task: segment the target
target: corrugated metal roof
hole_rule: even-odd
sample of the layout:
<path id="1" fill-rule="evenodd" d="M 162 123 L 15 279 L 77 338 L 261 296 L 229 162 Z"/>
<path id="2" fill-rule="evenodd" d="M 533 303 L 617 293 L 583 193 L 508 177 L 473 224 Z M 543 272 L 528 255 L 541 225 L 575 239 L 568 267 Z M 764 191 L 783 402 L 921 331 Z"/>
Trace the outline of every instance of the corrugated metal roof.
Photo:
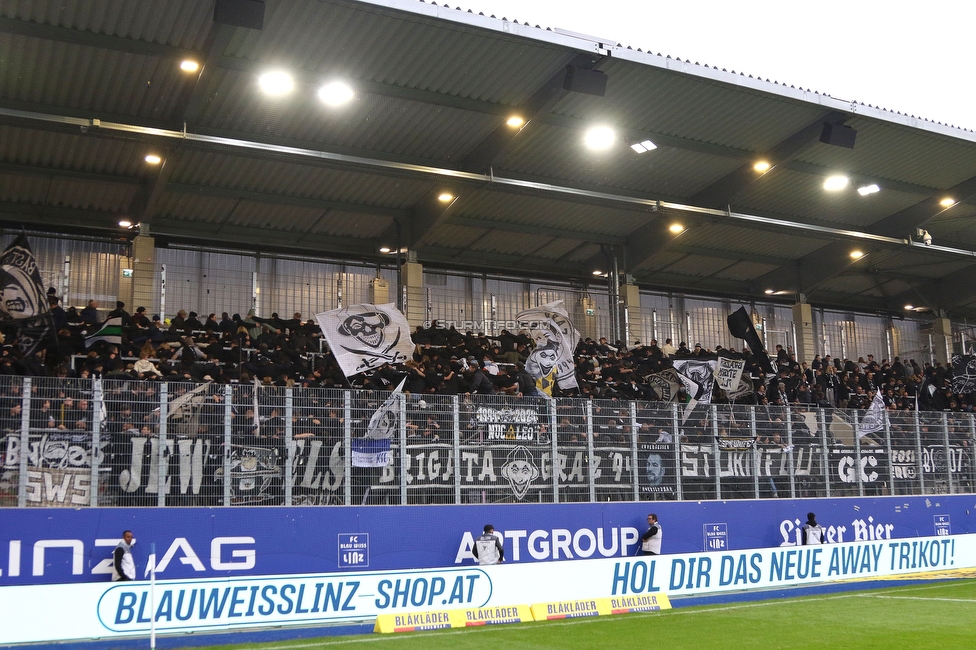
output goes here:
<path id="1" fill-rule="evenodd" d="M 379 8 L 327 0 L 322 2 L 269 2 L 264 31 L 239 30 L 227 51 L 228 56 L 291 65 L 331 75 L 339 75 L 515 106 L 552 76 L 570 57 L 566 49 L 538 43 L 528 45 L 523 41 L 492 37 L 463 26 L 449 25 L 414 15 L 392 14 Z M 329 37 L 323 38 L 322 25 L 329 25 Z M 438 29 L 429 28 L 435 22 Z"/>
<path id="2" fill-rule="evenodd" d="M 748 152 L 763 152 L 798 130 L 797 125 L 807 125 L 827 113 L 822 108 L 784 100 L 770 101 L 768 97 L 747 89 L 714 83 L 707 83 L 672 72 L 612 59 L 601 68 L 609 75 L 606 99 L 572 93 L 556 107 L 555 112 L 585 118 L 605 114 L 605 120 L 611 124 L 725 146 Z"/>
<path id="3" fill-rule="evenodd" d="M 952 139 L 944 136 L 854 116 L 846 123 L 857 131 L 856 146 L 852 149 L 822 145 L 814 146 L 799 154 L 798 160 L 828 167 L 844 172 L 873 175 L 880 180 L 888 179 L 944 189 L 976 176 L 976 156 L 971 143 Z"/>
<path id="4" fill-rule="evenodd" d="M 541 247 L 550 243 L 554 238 L 543 235 L 497 231 L 490 231 L 470 245 L 471 250 L 493 253 L 520 255 L 529 255 Z"/>
<path id="5" fill-rule="evenodd" d="M 629 148 L 630 143 L 620 142 L 607 152 L 595 152 L 587 150 L 583 142 L 584 132 L 542 124 L 516 143 L 500 166 L 515 173 L 556 179 L 572 184 L 582 184 L 646 192 L 655 196 L 676 197 L 688 196 L 740 166 L 740 162 L 718 157 L 701 155 L 666 147 L 639 155 Z"/>
<path id="6" fill-rule="evenodd" d="M 823 189 L 824 177 L 807 174 L 786 169 L 777 169 L 759 179 L 736 197 L 733 203 L 735 209 L 750 210 L 815 223 L 831 223 L 864 229 L 885 217 L 916 204 L 927 197 L 892 190 L 885 190 L 879 193 L 861 196 L 851 187 L 844 191 L 828 192 Z"/>
<path id="7" fill-rule="evenodd" d="M 257 91 L 256 78 L 249 74 L 222 70 L 212 76 L 205 93 L 212 96 L 199 120 L 202 127 L 219 131 L 242 131 L 302 142 L 306 146 L 344 147 L 411 157 L 419 161 L 459 159 L 502 122 L 497 116 L 423 104 L 413 101 L 361 94 L 349 104 L 337 109 L 331 109 L 315 99 L 319 87 L 303 84 L 287 98 L 269 98 Z"/>
<path id="8" fill-rule="evenodd" d="M 5 162 L 50 169 L 51 168 L 98 173 L 118 176 L 122 182 L 146 175 L 146 166 L 143 159 L 149 147 L 141 143 L 90 137 L 79 133 L 69 134 L 38 131 L 6 125 L 0 125 L 0 159 Z"/>
<path id="9" fill-rule="evenodd" d="M 85 31 L 159 43 L 185 48 L 198 49 L 202 47 L 213 10 L 213 3 L 194 0 L 167 0 L 150 4 L 145 0 L 134 2 L 127 0 L 107 0 L 95 2 L 56 0 L 31 0 L 27 2 L 10 2 L 0 3 L 0 16 Z"/>
<path id="10" fill-rule="evenodd" d="M 830 241 L 814 237 L 753 230 L 745 230 L 731 224 L 707 223 L 697 227 L 691 228 L 680 236 L 676 243 L 741 254 L 745 260 L 751 255 L 758 255 L 791 259 L 814 252 Z"/>
<path id="11" fill-rule="evenodd" d="M 759 277 L 778 268 L 777 265 L 752 262 L 738 262 L 716 273 L 715 277 L 722 279 L 741 281 L 748 281 Z"/>
<path id="12" fill-rule="evenodd" d="M 218 153 L 192 151 L 180 156 L 171 180 L 175 183 L 217 187 L 326 200 L 340 201 L 393 208 L 406 208 L 416 203 L 433 186 L 429 181 L 381 176 L 333 169 L 325 167 L 312 167 L 282 161 L 245 158 Z"/>
<path id="13" fill-rule="evenodd" d="M 461 194 L 452 209 L 452 216 L 477 218 L 511 224 L 526 224 L 535 227 L 547 227 L 621 237 L 630 233 L 649 219 L 641 214 L 600 206 L 563 201 L 555 202 L 538 197 L 515 194 L 506 194 L 484 190 Z"/>
<path id="14" fill-rule="evenodd" d="M 78 110 L 124 115 L 153 120 L 171 119 L 182 87 L 188 80 L 173 63 L 152 57 L 0 33 L 0 58 L 6 62 L 0 69 L 0 98 L 43 105 L 70 106 Z"/>

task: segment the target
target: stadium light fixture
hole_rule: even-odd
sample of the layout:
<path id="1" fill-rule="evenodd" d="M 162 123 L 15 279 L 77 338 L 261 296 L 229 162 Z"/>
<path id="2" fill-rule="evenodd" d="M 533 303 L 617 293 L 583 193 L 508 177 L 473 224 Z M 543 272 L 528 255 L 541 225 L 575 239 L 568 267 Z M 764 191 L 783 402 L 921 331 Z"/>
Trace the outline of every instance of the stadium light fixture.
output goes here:
<path id="1" fill-rule="evenodd" d="M 444 192 L 440 194 L 437 197 L 440 202 L 445 203 L 452 201 L 456 197 L 450 193 Z"/>
<path id="2" fill-rule="evenodd" d="M 507 119 L 506 124 L 510 127 L 515 128 L 519 128 L 526 122 L 522 117 L 517 115 L 513 115 Z"/>
<path id="3" fill-rule="evenodd" d="M 770 169 L 771 167 L 770 163 L 764 160 L 755 163 L 753 167 L 755 171 L 760 173 L 764 173 Z"/>
<path id="4" fill-rule="evenodd" d="M 649 140 L 646 140 L 641 142 L 637 143 L 631 145 L 632 150 L 639 154 L 651 151 L 657 148 L 656 144 Z"/>
<path id="5" fill-rule="evenodd" d="M 869 184 L 858 188 L 857 191 L 861 196 L 865 196 L 876 193 L 880 192 L 880 187 L 876 184 Z"/>
<path id="6" fill-rule="evenodd" d="M 190 73 L 197 72 L 200 68 L 200 64 L 196 61 L 189 59 L 185 59 L 180 64 L 180 69 L 185 72 Z"/>
<path id="7" fill-rule="evenodd" d="M 947 208 L 952 207 L 957 202 L 951 197 L 944 197 L 940 202 L 940 206 Z"/>
<path id="8" fill-rule="evenodd" d="M 278 70 L 264 73 L 258 77 L 258 83 L 261 90 L 265 93 L 272 96 L 282 96 L 291 92 L 294 88 L 294 81 L 289 73 Z"/>
<path id="9" fill-rule="evenodd" d="M 132 222 L 127 220 L 122 220 L 118 222 L 118 226 L 125 228 L 131 228 L 132 224 Z"/>
<path id="10" fill-rule="evenodd" d="M 610 148 L 614 144 L 616 137 L 615 133 L 610 127 L 601 125 L 590 128 L 584 135 L 584 144 L 589 148 L 593 150 L 605 150 Z"/>
<path id="11" fill-rule="evenodd" d="M 162 162 L 162 158 L 156 154 L 147 154 L 144 159 L 146 163 L 154 165 L 158 165 Z"/>
<path id="12" fill-rule="evenodd" d="M 772 295 L 776 293 L 774 289 L 766 289 L 764 293 L 767 295 Z"/>
<path id="13" fill-rule="evenodd" d="M 603 272 L 600 270 L 595 270 L 591 273 L 595 276 L 599 276 L 603 275 Z"/>
<path id="14" fill-rule="evenodd" d="M 824 182 L 823 186 L 826 191 L 838 191 L 847 187 L 849 183 L 848 177 L 841 175 L 835 175 L 827 178 Z"/>
<path id="15" fill-rule="evenodd" d="M 325 85 L 319 89 L 318 94 L 319 99 L 328 106 L 336 107 L 344 105 L 353 99 L 354 93 L 351 87 L 346 83 L 339 81 L 334 81 Z"/>
<path id="16" fill-rule="evenodd" d="M 391 252 L 392 250 L 390 247 L 384 246 L 379 249 L 379 253 L 387 254 Z"/>
<path id="17" fill-rule="evenodd" d="M 905 310 L 913 311 L 915 308 L 914 306 L 910 304 L 906 304 L 904 307 Z"/>
<path id="18" fill-rule="evenodd" d="M 674 234 L 679 234 L 685 230 L 685 228 L 682 224 L 678 223 L 674 223 L 669 226 L 669 231 Z"/>
<path id="19" fill-rule="evenodd" d="M 859 250 L 854 250 L 849 253 L 850 258 L 854 260 L 858 260 L 862 258 L 865 254 L 863 251 Z"/>

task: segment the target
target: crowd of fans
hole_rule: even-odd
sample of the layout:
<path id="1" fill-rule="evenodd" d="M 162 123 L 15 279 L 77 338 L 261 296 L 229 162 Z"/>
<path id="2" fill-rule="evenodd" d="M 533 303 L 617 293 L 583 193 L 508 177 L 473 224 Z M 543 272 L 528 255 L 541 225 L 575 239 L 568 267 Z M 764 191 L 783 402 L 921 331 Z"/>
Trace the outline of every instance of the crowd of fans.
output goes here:
<path id="1" fill-rule="evenodd" d="M 4 344 L 0 358 L 0 374 L 119 378 L 199 382 L 252 382 L 255 377 L 265 385 L 381 389 L 397 385 L 406 376 L 405 390 L 413 394 L 486 394 L 533 395 L 535 381 L 524 368 L 534 343 L 527 333 L 503 331 L 494 336 L 441 327 L 437 324 L 414 331 L 415 355 L 402 365 L 387 365 L 347 379 L 323 343 L 321 330 L 314 319 L 303 320 L 301 316 L 260 318 L 251 310 L 245 316 L 209 313 L 206 317 L 182 310 L 166 323 L 140 306 L 130 315 L 122 302 L 105 314 L 93 299 L 83 310 L 61 308 L 56 297 L 50 297 L 58 338 L 56 347 L 48 350 L 45 360 L 18 358 L 16 345 Z M 798 362 L 792 351 L 778 346 L 769 354 L 776 375 L 769 377 L 750 351 L 695 345 L 635 341 L 633 345 L 586 338 L 579 343 L 575 355 L 578 390 L 560 392 L 555 386 L 553 395 L 652 401 L 661 399 L 647 378 L 672 366 L 673 359 L 702 356 L 729 355 L 746 359 L 746 375 L 753 378 L 754 392 L 735 403 L 784 406 L 789 404 L 866 410 L 878 390 L 889 410 L 973 411 L 973 394 L 957 395 L 951 391 L 952 370 L 939 363 L 919 365 L 915 360 L 860 358 L 856 360 L 816 356 L 810 363 Z M 99 342 L 88 348 L 85 340 L 107 320 L 118 317 L 122 322 L 121 345 Z M 711 402 L 729 402 L 724 393 L 716 387 Z M 4 330 L 8 343 L 16 332 Z M 681 392 L 678 401 L 688 398 Z"/>

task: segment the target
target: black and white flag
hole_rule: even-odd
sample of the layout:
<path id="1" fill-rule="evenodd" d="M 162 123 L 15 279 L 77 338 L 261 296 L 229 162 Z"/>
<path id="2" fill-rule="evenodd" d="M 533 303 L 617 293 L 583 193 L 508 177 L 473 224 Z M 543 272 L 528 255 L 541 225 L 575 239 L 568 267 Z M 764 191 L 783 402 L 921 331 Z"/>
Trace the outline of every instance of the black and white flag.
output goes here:
<path id="1" fill-rule="evenodd" d="M 674 359 L 673 365 L 690 398 L 699 404 L 710 404 L 714 386 L 714 374 L 717 363 L 717 359 L 692 358 L 694 359 Z"/>
<path id="2" fill-rule="evenodd" d="M 56 341 L 53 320 L 36 261 L 25 235 L 19 235 L 0 255 L 0 322 L 16 325 L 18 332 L 18 346 L 25 357 L 29 357 Z"/>
<path id="3" fill-rule="evenodd" d="M 400 384 L 374 413 L 371 417 L 367 428 L 367 432 L 364 438 L 355 438 L 351 441 L 352 449 L 352 466 L 357 467 L 384 467 L 392 463 L 391 438 L 398 428 L 399 416 L 399 401 L 406 379 L 403 379 Z"/>
<path id="4" fill-rule="evenodd" d="M 967 394 L 976 391 L 976 356 L 966 355 L 952 355 L 952 392 L 959 394 Z"/>
<path id="5" fill-rule="evenodd" d="M 366 303 L 316 314 L 316 318 L 331 350 L 344 374 L 348 377 L 362 372 L 380 367 L 385 363 L 401 363 L 412 357 L 414 346 L 410 337 L 410 329 L 406 317 L 391 303 L 376 305 Z"/>
<path id="6" fill-rule="evenodd" d="M 526 361 L 526 370 L 538 381 L 550 376 L 554 373 L 558 387 L 565 390 L 578 388 L 575 371 L 574 353 L 580 338 L 580 334 L 573 325 L 564 306 L 563 301 L 557 301 L 522 311 L 516 317 L 520 329 L 527 329 L 537 345 Z"/>
<path id="7" fill-rule="evenodd" d="M 884 415 L 885 407 L 881 392 L 882 391 L 878 390 L 871 404 L 858 423 L 857 434 L 859 438 L 869 434 L 883 430 L 884 426 Z"/>
<path id="8" fill-rule="evenodd" d="M 658 396 L 661 401 L 670 402 L 677 400 L 678 392 L 683 384 L 677 372 L 674 369 L 668 368 L 659 373 L 652 374 L 647 377 L 646 382 L 654 391 Z"/>

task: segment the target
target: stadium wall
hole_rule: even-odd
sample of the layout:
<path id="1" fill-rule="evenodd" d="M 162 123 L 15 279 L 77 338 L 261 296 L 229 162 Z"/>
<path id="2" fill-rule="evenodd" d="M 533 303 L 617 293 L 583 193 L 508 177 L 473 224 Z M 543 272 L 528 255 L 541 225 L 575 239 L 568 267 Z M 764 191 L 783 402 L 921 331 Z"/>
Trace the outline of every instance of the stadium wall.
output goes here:
<path id="1" fill-rule="evenodd" d="M 470 544 L 488 522 L 503 536 L 506 561 L 515 564 L 633 556 L 648 512 L 656 512 L 663 526 L 665 554 L 692 553 L 794 546 L 807 512 L 814 511 L 832 543 L 889 540 L 976 532 L 976 508 L 973 495 L 901 497 L 731 501 L 460 506 L 268 507 L 202 508 L 0 509 L 0 586 L 108 582 L 111 571 L 109 558 L 124 529 L 131 529 L 138 541 L 133 550 L 140 575 L 144 575 L 151 547 L 156 546 L 158 580 L 399 570 L 473 566 Z"/>
<path id="2" fill-rule="evenodd" d="M 202 313 L 245 313 L 253 305 L 262 316 L 300 312 L 306 316 L 340 306 L 369 301 L 369 285 L 378 272 L 390 287 L 390 296 L 396 295 L 396 270 L 353 261 L 322 261 L 235 251 L 173 246 L 157 248 L 153 284 L 154 300 L 143 305 L 150 311 L 170 316 L 180 309 Z M 499 278 L 471 272 L 426 269 L 424 274 L 425 304 L 422 310 L 429 320 L 458 323 L 460 329 L 482 330 L 494 335 L 522 309 L 562 299 L 581 332 L 590 319 L 584 316 L 583 299 L 596 310 L 591 323 L 597 336 L 611 336 L 608 298 L 605 286 L 534 281 L 530 278 Z M 109 309 L 116 299 L 131 302 L 122 270 L 133 266 L 130 248 L 111 241 L 46 237 L 31 233 L 30 237 L 45 286 L 54 286 L 67 306 L 84 306 L 90 298 Z M 825 309 L 814 309 L 815 353 L 855 359 L 872 353 L 878 359 L 899 355 L 920 362 L 932 360 L 931 344 L 920 321 Z M 732 300 L 670 293 L 640 291 L 641 320 L 635 332 L 644 343 L 654 339 L 704 343 L 705 347 L 739 345 L 729 337 L 724 317 L 741 303 Z M 793 323 L 790 306 L 753 301 L 750 308 L 764 327 L 767 347 L 794 345 Z M 0 244 L 7 245 L 14 235 L 0 236 Z"/>

